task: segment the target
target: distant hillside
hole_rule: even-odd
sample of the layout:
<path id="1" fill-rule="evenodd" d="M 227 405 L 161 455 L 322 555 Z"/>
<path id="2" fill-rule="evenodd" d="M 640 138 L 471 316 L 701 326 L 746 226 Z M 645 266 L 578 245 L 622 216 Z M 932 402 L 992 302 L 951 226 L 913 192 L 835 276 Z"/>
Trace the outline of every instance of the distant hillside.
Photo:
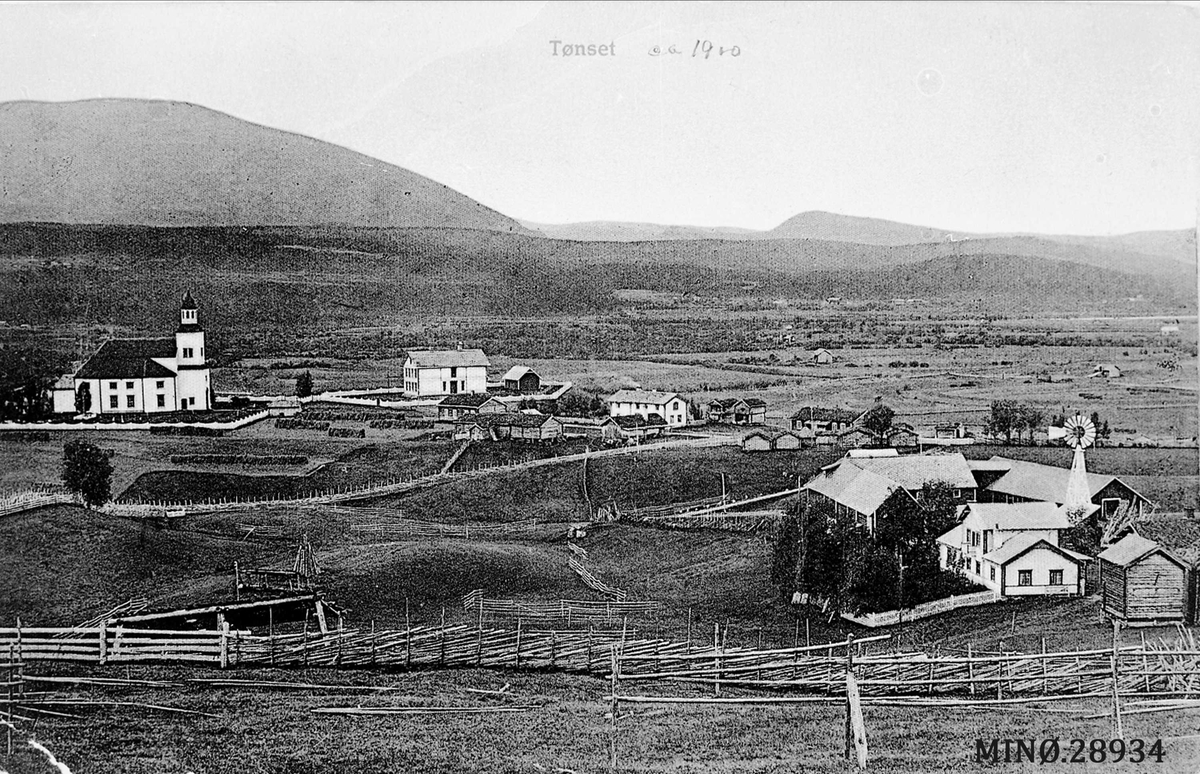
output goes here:
<path id="1" fill-rule="evenodd" d="M 691 246 L 646 244 L 635 249 L 642 253 L 694 254 L 701 262 L 737 262 L 739 255 L 746 265 L 787 271 L 843 267 L 851 268 L 886 267 L 943 256 L 994 254 L 1056 259 L 1133 273 L 1194 280 L 1196 261 L 1195 232 L 1187 230 L 1143 232 L 1113 236 L 1086 236 L 1022 234 L 971 234 L 877 219 L 807 211 L 767 231 L 717 227 L 670 226 L 644 223 L 598 222 L 552 225 L 525 223 L 532 230 L 553 239 L 583 242 L 695 242 Z M 707 239 L 737 244 L 705 245 Z"/>
<path id="2" fill-rule="evenodd" d="M 540 224 L 520 220 L 522 225 L 537 234 L 553 239 L 583 241 L 606 241 L 619 242 L 673 240 L 730 239 L 736 240 L 756 238 L 766 232 L 730 227 L 709 227 L 664 225 L 648 223 L 596 221 L 562 224 Z"/>
<path id="3" fill-rule="evenodd" d="M 971 235 L 946 231 L 941 229 L 912 225 L 881 219 L 843 215 L 819 211 L 809 211 L 794 216 L 773 229 L 762 233 L 760 238 L 783 239 L 812 239 L 828 241 L 842 241 L 878 245 L 910 245 L 943 241 L 952 236 L 960 238 Z"/>
<path id="4" fill-rule="evenodd" d="M 614 243 L 571 242 L 495 232 L 443 229 L 291 228 L 174 228 L 0 224 L 0 309 L 10 325 L 28 323 L 59 328 L 69 324 L 134 326 L 150 332 L 172 325 L 172 300 L 188 288 L 204 300 L 215 331 L 260 331 L 270 341 L 302 331 L 393 325 L 405 316 L 438 317 L 465 315 L 522 318 L 609 313 L 625 305 L 616 291 L 633 288 L 660 291 L 701 305 L 736 298 L 822 298 L 836 294 L 850 299 L 943 298 L 952 304 L 977 299 L 981 305 L 1031 312 L 1141 295 L 1158 309 L 1179 313 L 1196 308 L 1194 277 L 1191 284 L 1059 260 L 994 253 L 942 253 L 929 244 L 918 249 L 793 240 Z"/>
<path id="5" fill-rule="evenodd" d="M 96 100 L 64 103 L 14 102 L 0 104 L 0 222 L 40 222 L 193 226 L 338 224 L 386 227 L 450 227 L 509 232 L 525 231 L 517 222 L 433 180 L 330 143 L 246 122 L 219 112 L 187 103 L 137 100 Z"/>

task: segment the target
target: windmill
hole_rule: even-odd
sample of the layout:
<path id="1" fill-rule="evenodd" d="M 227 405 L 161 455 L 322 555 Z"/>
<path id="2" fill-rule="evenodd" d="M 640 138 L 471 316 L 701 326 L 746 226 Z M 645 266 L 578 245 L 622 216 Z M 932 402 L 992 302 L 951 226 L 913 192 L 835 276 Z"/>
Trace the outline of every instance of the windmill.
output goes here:
<path id="1" fill-rule="evenodd" d="M 1091 494 L 1086 471 L 1085 450 L 1096 441 L 1096 429 L 1094 423 L 1088 418 L 1080 414 L 1076 414 L 1066 420 L 1063 427 L 1048 427 L 1048 436 L 1050 440 L 1062 439 L 1075 450 L 1066 493 L 1064 500 L 1064 507 L 1072 523 L 1077 523 L 1094 510 L 1091 500 Z"/>

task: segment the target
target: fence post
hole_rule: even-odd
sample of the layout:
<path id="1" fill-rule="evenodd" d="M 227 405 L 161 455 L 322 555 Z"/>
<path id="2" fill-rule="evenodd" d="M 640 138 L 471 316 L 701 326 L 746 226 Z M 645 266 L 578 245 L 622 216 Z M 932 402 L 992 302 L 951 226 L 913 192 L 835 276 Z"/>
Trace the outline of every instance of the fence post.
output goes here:
<path id="1" fill-rule="evenodd" d="M 847 698 L 845 732 L 845 759 L 856 761 L 858 769 L 866 770 L 868 752 L 860 698 L 853 663 L 853 635 L 849 635 L 847 642 L 846 671 Z"/>
<path id="2" fill-rule="evenodd" d="M 99 664 L 103 665 L 107 663 L 107 621 L 101 621 L 99 625 Z"/>
<path id="3" fill-rule="evenodd" d="M 610 729 L 610 771 L 615 773 L 617 769 L 617 739 L 618 733 L 619 689 L 618 685 L 620 672 L 621 660 L 620 646 L 614 643 L 610 649 L 611 671 L 611 690 L 610 713 L 611 720 Z"/>
<path id="4" fill-rule="evenodd" d="M 221 632 L 219 636 L 220 648 L 220 668 L 223 669 L 227 668 L 229 663 L 228 654 L 228 642 L 230 630 L 229 622 L 225 621 L 222 626 Z"/>
<path id="5" fill-rule="evenodd" d="M 714 657 L 714 697 L 720 697 L 720 685 L 721 665 L 720 654 L 721 650 L 720 643 L 720 626 L 719 622 L 714 622 L 714 633 L 713 637 Z"/>
<path id="6" fill-rule="evenodd" d="M 518 615 L 517 623 L 516 640 L 515 666 L 518 670 L 520 668 L 522 624 L 521 618 Z"/>
<path id="7" fill-rule="evenodd" d="M 1112 697 L 1117 739 L 1124 740 L 1123 725 L 1119 694 L 1119 647 L 1120 623 L 1119 619 L 1113 619 L 1113 640 L 1111 660 Z"/>
<path id="8" fill-rule="evenodd" d="M 975 693 L 974 666 L 972 648 L 972 643 L 968 640 L 967 647 L 967 665 L 969 692 L 972 697 Z"/>

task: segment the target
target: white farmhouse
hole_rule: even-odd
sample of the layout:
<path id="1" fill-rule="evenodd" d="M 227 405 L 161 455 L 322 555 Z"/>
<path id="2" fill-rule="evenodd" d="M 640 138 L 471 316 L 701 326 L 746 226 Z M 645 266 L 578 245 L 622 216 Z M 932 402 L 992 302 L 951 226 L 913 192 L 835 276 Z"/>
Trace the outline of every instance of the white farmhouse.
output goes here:
<path id="1" fill-rule="evenodd" d="M 1052 502 L 1025 502 L 1021 503 L 970 503 L 960 506 L 958 512 L 960 523 L 938 538 L 941 567 L 957 571 L 971 580 L 999 592 L 1003 596 L 1034 595 L 1084 595 L 1083 564 L 1089 558 L 1058 546 L 1060 531 L 1071 526 L 1064 508 Z"/>
<path id="2" fill-rule="evenodd" d="M 686 400 L 676 393 L 633 389 L 622 389 L 605 399 L 609 407 L 609 415 L 613 417 L 626 416 L 640 416 L 646 420 L 652 415 L 657 415 L 663 418 L 669 427 L 681 427 L 686 425 L 688 420 L 688 406 Z"/>
<path id="3" fill-rule="evenodd" d="M 55 412 L 75 413 L 78 396 L 84 391 L 88 392 L 89 414 L 156 413 L 187 410 L 206 411 L 212 408 L 211 370 L 206 364 L 205 335 L 199 323 L 197 305 L 188 291 L 181 302 L 179 325 L 174 338 L 142 339 L 119 339 L 107 341 L 74 375 L 59 380 L 54 389 Z M 72 388 L 66 387 L 68 378 Z"/>
<path id="4" fill-rule="evenodd" d="M 465 349 L 461 347 L 450 350 L 411 350 L 404 366 L 404 393 L 411 397 L 426 397 L 452 395 L 462 393 L 483 393 L 487 391 L 487 369 L 491 362 L 481 349 Z"/>

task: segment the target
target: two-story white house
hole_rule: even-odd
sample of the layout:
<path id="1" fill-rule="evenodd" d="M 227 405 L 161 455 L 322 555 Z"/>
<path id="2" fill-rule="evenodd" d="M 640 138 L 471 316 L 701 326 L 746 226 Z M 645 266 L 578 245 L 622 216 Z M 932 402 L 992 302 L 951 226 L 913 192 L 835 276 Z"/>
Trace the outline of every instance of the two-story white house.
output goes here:
<path id="1" fill-rule="evenodd" d="M 1089 557 L 1062 548 L 1059 544 L 1060 531 L 1071 526 L 1065 510 L 1054 502 L 968 503 L 958 508 L 959 524 L 938 538 L 941 567 L 959 572 L 971 580 L 999 592 L 1003 596 L 1032 595 L 1084 595 L 1084 564 Z"/>
<path id="2" fill-rule="evenodd" d="M 140 339 L 117 339 L 108 341 L 72 375 L 64 376 L 54 387 L 54 411 L 62 413 L 76 413 L 78 395 L 86 391 L 87 414 L 133 414 L 181 411 L 206 411 L 212 408 L 211 372 L 206 359 L 204 331 L 199 322 L 197 305 L 188 291 L 182 299 L 179 324 L 174 338 Z"/>
<path id="3" fill-rule="evenodd" d="M 661 416 L 669 427 L 684 427 L 688 420 L 688 402 L 677 393 L 635 389 L 623 389 L 606 398 L 609 409 L 609 415 L 613 417 L 628 416 L 639 416 L 647 420 L 653 413 Z"/>
<path id="4" fill-rule="evenodd" d="M 450 395 L 462 393 L 483 393 L 487 391 L 487 370 L 491 362 L 481 349 L 465 349 L 461 347 L 453 350 L 413 350 L 408 353 L 403 372 L 405 395 L 417 398 Z"/>

